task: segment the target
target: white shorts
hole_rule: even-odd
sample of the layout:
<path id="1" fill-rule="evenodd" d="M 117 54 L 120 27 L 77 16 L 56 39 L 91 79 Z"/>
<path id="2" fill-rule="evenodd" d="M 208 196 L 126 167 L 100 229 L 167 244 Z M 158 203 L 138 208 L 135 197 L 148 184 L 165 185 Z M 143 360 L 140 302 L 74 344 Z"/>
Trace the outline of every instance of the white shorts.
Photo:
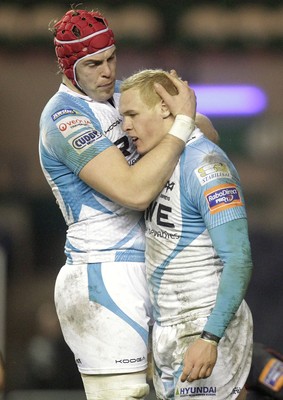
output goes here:
<path id="1" fill-rule="evenodd" d="M 71 265 L 67 264 L 60 269 L 55 286 L 55 304 L 62 331 L 66 342 L 74 354 L 79 371 L 84 374 L 110 374 L 135 372 L 144 370 L 147 366 L 148 332 L 151 315 L 151 309 L 145 274 L 145 267 L 144 263 L 120 262 Z"/>
<path id="2" fill-rule="evenodd" d="M 115 375 L 87 375 L 81 374 L 87 399 L 88 400 L 132 400 L 137 399 L 144 400 L 146 395 L 148 395 L 150 390 L 146 380 L 146 372 L 139 372 L 135 373 L 131 373 Z"/>
<path id="3" fill-rule="evenodd" d="M 166 327 L 162 327 L 155 324 L 153 330 L 153 353 L 155 365 L 153 381 L 158 399 L 167 400 L 171 399 L 192 400 L 232 400 L 237 398 L 241 390 L 245 384 L 250 370 L 252 355 L 253 327 L 252 317 L 247 304 L 243 302 L 238 311 L 226 330 L 224 336 L 219 343 L 218 348 L 218 356 L 216 364 L 210 377 L 205 379 L 201 379 L 191 382 L 181 382 L 180 377 L 183 367 L 183 359 L 185 351 L 190 344 L 195 341 L 201 332 L 206 321 L 206 317 L 180 324 Z M 195 331 L 195 335 L 190 336 L 192 331 Z"/>

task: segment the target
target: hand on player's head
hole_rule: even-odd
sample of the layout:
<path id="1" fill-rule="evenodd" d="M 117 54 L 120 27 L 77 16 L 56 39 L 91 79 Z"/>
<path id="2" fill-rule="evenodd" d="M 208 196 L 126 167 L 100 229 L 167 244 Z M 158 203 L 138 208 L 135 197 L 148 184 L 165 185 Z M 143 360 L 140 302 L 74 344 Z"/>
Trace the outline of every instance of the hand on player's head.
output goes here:
<path id="1" fill-rule="evenodd" d="M 178 91 L 178 95 L 170 95 L 162 85 L 155 83 L 155 90 L 167 105 L 172 115 L 175 116 L 179 114 L 186 115 L 194 119 L 196 112 L 196 98 L 195 93 L 192 88 L 190 88 L 187 81 L 184 81 L 180 78 L 179 78 L 175 70 L 171 70 L 168 76 L 176 87 Z"/>

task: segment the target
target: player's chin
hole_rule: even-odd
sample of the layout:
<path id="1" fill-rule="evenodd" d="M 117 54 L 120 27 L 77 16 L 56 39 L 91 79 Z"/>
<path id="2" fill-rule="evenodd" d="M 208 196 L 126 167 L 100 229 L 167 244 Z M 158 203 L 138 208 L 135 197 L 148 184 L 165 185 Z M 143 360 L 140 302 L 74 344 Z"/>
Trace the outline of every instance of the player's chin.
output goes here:
<path id="1" fill-rule="evenodd" d="M 107 101 L 113 96 L 114 92 L 115 85 L 101 88 L 100 89 L 97 93 L 97 101 L 104 102 L 102 101 Z"/>
<path id="2" fill-rule="evenodd" d="M 133 142 L 135 146 L 137 151 L 141 156 L 146 154 L 147 153 L 155 147 L 156 146 L 149 141 L 146 141 L 142 139 L 138 138 L 140 137 L 135 137 L 133 140 Z"/>
<path id="3" fill-rule="evenodd" d="M 135 144 L 137 152 L 142 156 L 148 152 L 145 148 L 141 143 L 138 142 L 140 141 L 137 141 L 133 144 Z"/>

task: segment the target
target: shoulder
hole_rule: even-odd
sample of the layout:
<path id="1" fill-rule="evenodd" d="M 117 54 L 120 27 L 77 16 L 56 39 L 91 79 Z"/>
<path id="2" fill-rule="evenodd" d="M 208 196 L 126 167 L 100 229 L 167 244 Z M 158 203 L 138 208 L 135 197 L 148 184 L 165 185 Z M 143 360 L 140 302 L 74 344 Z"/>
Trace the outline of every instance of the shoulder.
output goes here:
<path id="1" fill-rule="evenodd" d="M 187 144 L 183 153 L 182 152 L 182 156 L 185 162 L 192 166 L 196 166 L 196 164 L 200 164 L 205 163 L 213 156 L 218 158 L 220 157 L 225 158 L 225 154 L 219 147 L 219 146 L 209 140 L 197 129 L 197 134 L 193 136 L 191 140 Z"/>
<path id="2" fill-rule="evenodd" d="M 115 90 L 114 88 L 115 93 L 120 93 L 120 88 L 122 81 L 120 80 L 116 80 L 115 85 Z"/>
<path id="3" fill-rule="evenodd" d="M 43 115 L 46 114 L 52 115 L 55 114 L 54 116 L 55 120 L 59 115 L 70 113 L 70 109 L 74 109 L 75 103 L 73 96 L 72 96 L 67 93 L 61 92 L 59 91 L 53 95 L 49 100 L 45 106 L 42 113 Z"/>
<path id="4" fill-rule="evenodd" d="M 180 166 L 183 175 L 192 176 L 203 184 L 216 176 L 220 177 L 231 178 L 234 173 L 234 169 L 231 162 L 223 150 L 219 146 L 212 142 L 203 135 L 202 134 L 190 141 L 187 145 L 180 159 Z"/>
<path id="5" fill-rule="evenodd" d="M 93 114 L 87 102 L 66 92 L 58 91 L 48 102 L 44 108 L 41 115 L 41 123 L 49 125 L 58 127 L 58 123 L 61 123 L 62 120 L 68 123 L 76 120 L 78 124 L 78 119 L 85 118 L 91 119 Z"/>
<path id="6" fill-rule="evenodd" d="M 120 91 L 120 86 L 122 81 L 117 80 L 115 84 L 115 87 L 113 96 L 116 106 L 119 107 Z"/>

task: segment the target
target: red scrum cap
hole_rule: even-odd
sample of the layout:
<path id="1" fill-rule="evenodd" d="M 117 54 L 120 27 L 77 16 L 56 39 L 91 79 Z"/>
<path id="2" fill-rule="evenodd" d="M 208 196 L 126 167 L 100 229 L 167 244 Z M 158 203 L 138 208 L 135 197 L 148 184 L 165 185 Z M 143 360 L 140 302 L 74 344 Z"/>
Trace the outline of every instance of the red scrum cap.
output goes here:
<path id="1" fill-rule="evenodd" d="M 71 81 L 75 86 L 79 86 L 76 77 L 76 71 L 75 73 L 76 64 L 79 60 L 87 56 L 95 54 L 106 50 L 113 46 L 115 42 L 113 31 L 109 27 L 107 21 L 99 11 L 90 11 L 75 9 L 69 11 L 55 24 L 53 30 L 54 36 L 55 51 L 61 70 Z"/>

